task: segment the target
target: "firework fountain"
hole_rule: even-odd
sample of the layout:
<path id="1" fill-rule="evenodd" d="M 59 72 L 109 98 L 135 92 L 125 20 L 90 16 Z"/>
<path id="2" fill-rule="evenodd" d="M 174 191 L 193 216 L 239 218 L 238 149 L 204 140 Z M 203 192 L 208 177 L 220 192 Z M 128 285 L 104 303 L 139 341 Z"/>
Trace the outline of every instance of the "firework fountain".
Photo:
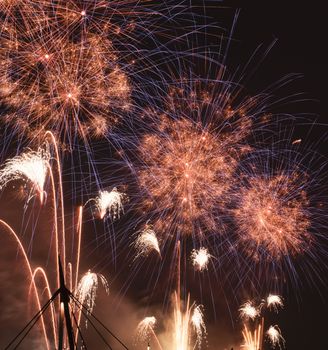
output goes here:
<path id="1" fill-rule="evenodd" d="M 271 344 L 273 348 L 279 347 L 280 348 L 284 348 L 285 341 L 278 326 L 270 326 L 266 332 L 264 331 L 265 323 L 264 313 L 265 309 L 273 310 L 277 313 L 279 308 L 283 308 L 283 301 L 279 295 L 270 294 L 267 299 L 262 301 L 258 306 L 254 306 L 253 302 L 248 301 L 239 308 L 240 316 L 244 321 L 242 333 L 244 341 L 242 347 L 248 350 L 263 350 L 264 333 Z"/>

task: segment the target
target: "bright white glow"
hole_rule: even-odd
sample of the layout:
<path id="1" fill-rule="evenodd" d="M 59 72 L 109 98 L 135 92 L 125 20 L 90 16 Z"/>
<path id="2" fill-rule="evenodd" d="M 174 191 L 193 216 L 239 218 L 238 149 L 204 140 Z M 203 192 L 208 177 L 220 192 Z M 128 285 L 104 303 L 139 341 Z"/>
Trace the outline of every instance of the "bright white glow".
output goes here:
<path id="1" fill-rule="evenodd" d="M 115 187 L 110 191 L 101 191 L 99 192 L 99 196 L 95 198 L 95 202 L 99 213 L 100 218 L 103 219 L 107 213 L 110 218 L 115 220 L 115 219 L 120 217 L 121 212 L 124 212 L 123 204 L 124 194 L 118 191 L 116 187 Z"/>
<path id="2" fill-rule="evenodd" d="M 137 251 L 137 253 L 136 258 L 137 258 L 141 256 L 148 256 L 151 251 L 155 251 L 160 255 L 161 255 L 159 245 L 158 238 L 157 240 L 156 234 L 152 228 L 148 226 L 146 226 L 146 228 L 142 231 L 141 232 L 137 238 L 134 245 Z"/>
<path id="3" fill-rule="evenodd" d="M 245 319 L 250 319 L 254 320 L 255 318 L 259 316 L 259 309 L 253 306 L 252 302 L 250 301 L 248 301 L 239 308 L 240 316 Z"/>
<path id="4" fill-rule="evenodd" d="M 85 305 L 90 313 L 92 312 L 95 305 L 95 301 L 99 283 L 98 280 L 99 278 L 107 294 L 109 293 L 108 283 L 105 277 L 101 274 L 93 273 L 89 270 L 81 279 L 77 287 L 76 296 L 81 304 Z"/>
<path id="5" fill-rule="evenodd" d="M 274 349 L 277 345 L 280 349 L 281 348 L 284 346 L 285 342 L 284 338 L 283 338 L 280 330 L 278 326 L 277 325 L 273 326 L 270 326 L 267 332 L 266 333 Z"/>
<path id="6" fill-rule="evenodd" d="M 203 247 L 198 250 L 196 250 L 194 249 L 191 254 L 192 263 L 197 270 L 201 271 L 206 270 L 211 256 L 206 248 Z"/>
<path id="7" fill-rule="evenodd" d="M 206 326 L 204 321 L 204 317 L 201 304 L 199 305 L 194 308 L 191 320 L 191 322 L 193 326 L 196 333 L 197 339 L 195 347 L 197 345 L 199 349 L 201 348 L 201 344 L 203 339 L 206 335 Z"/>
<path id="8" fill-rule="evenodd" d="M 146 317 L 140 322 L 139 323 L 137 327 L 137 339 L 141 341 L 145 341 L 149 340 L 150 337 L 154 330 L 156 323 L 156 318 L 153 316 L 149 316 L 151 317 Z"/>
<path id="9" fill-rule="evenodd" d="M 43 203 L 44 197 L 44 187 L 46 179 L 49 163 L 50 156 L 49 152 L 39 147 L 38 151 L 29 151 L 15 157 L 11 159 L 7 160 L 3 167 L 0 171 L 0 189 L 6 186 L 10 181 L 17 180 L 27 180 L 31 183 L 33 187 L 32 189 L 38 193 L 41 203 Z"/>
<path id="10" fill-rule="evenodd" d="M 273 309 L 275 311 L 277 311 L 278 307 L 284 308 L 282 307 L 284 306 L 283 303 L 282 298 L 278 295 L 269 294 L 269 296 L 267 298 L 267 304 L 268 308 Z"/>

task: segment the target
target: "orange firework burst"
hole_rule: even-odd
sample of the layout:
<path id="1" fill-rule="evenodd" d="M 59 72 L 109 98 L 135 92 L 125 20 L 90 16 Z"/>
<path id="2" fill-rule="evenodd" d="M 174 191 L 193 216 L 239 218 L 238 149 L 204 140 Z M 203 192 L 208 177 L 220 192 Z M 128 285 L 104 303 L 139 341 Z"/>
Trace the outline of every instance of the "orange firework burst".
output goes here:
<path id="1" fill-rule="evenodd" d="M 240 234 L 239 238 L 249 255 L 257 259 L 262 256 L 270 260 L 273 259 L 277 260 L 285 256 L 292 256 L 303 252 L 309 245 L 311 238 L 308 232 L 310 225 L 310 219 L 307 211 L 308 201 L 306 193 L 303 189 L 304 181 L 300 175 L 296 173 L 290 174 L 279 174 L 275 176 L 256 176 L 248 179 L 247 184 L 240 189 L 238 207 L 234 212 L 237 225 Z"/>
<path id="2" fill-rule="evenodd" d="M 203 232 L 216 232 L 221 228 L 221 224 L 218 213 L 225 205 L 227 191 L 233 182 L 233 175 L 241 157 L 251 149 L 245 141 L 252 129 L 252 116 L 247 114 L 254 106 L 253 101 L 247 100 L 234 110 L 224 96 L 195 86 L 190 91 L 179 88 L 175 88 L 171 90 L 166 101 L 166 112 L 157 117 L 151 111 L 149 116 L 156 124 L 150 133 L 146 134 L 141 141 L 139 150 L 142 162 L 138 175 L 140 184 L 146 194 L 143 198 L 143 208 L 150 215 L 156 231 L 165 235 L 199 235 Z"/>
<path id="3" fill-rule="evenodd" d="M 52 130 L 67 145 L 78 135 L 85 141 L 91 136 L 103 136 L 123 117 L 123 112 L 129 109 L 131 104 L 130 99 L 131 86 L 126 70 L 127 62 L 121 60 L 118 51 L 114 46 L 113 41 L 120 41 L 119 36 L 129 35 L 133 28 L 133 20 L 125 19 L 123 29 L 116 23 L 119 16 L 135 15 L 132 9 L 124 9 L 124 6 L 132 5 L 132 1 L 115 1 L 111 3 L 103 1 L 56 1 L 24 2 L 18 1 L 1 1 L 0 6 L 0 46 L 0 101 L 2 105 L 3 122 L 13 126 L 13 130 L 32 139 L 40 139 L 46 130 Z"/>

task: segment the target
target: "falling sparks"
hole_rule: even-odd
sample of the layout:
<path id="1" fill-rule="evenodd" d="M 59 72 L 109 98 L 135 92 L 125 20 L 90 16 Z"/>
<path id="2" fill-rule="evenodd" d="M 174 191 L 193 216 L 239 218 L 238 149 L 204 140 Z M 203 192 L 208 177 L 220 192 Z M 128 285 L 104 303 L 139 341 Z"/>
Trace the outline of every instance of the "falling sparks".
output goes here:
<path id="1" fill-rule="evenodd" d="M 277 312 L 278 308 L 283 308 L 283 301 L 281 297 L 279 295 L 269 294 L 269 296 L 267 298 L 267 307 L 270 309 L 272 309 Z"/>
<path id="2" fill-rule="evenodd" d="M 199 305 L 194 307 L 193 313 L 191 318 L 191 322 L 193 326 L 197 336 L 197 339 L 196 344 L 200 350 L 203 339 L 206 334 L 206 326 L 204 321 L 204 317 L 201 305 Z"/>
<path id="3" fill-rule="evenodd" d="M 277 346 L 280 348 L 284 347 L 285 341 L 283 337 L 282 336 L 280 329 L 277 325 L 273 326 L 270 326 L 266 333 L 267 336 L 273 348 L 276 348 Z"/>
<path id="4" fill-rule="evenodd" d="M 160 255 L 161 255 L 158 240 L 154 231 L 151 227 L 147 225 L 145 229 L 139 234 L 134 244 L 135 247 L 137 251 L 136 258 L 141 256 L 145 257 L 149 255 L 151 251 L 155 251 Z"/>
<path id="5" fill-rule="evenodd" d="M 242 305 L 239 309 L 240 315 L 241 317 L 247 320 L 249 319 L 253 320 L 259 316 L 259 309 L 255 307 L 251 301 L 247 301 L 246 303 Z"/>
<path id="6" fill-rule="evenodd" d="M 114 220 L 120 217 L 121 213 L 124 212 L 123 201 L 125 196 L 124 193 L 119 192 L 115 186 L 111 191 L 107 191 L 107 190 L 99 192 L 99 196 L 94 199 L 99 215 L 100 219 L 103 219 L 107 215 Z"/>
<path id="7" fill-rule="evenodd" d="M 85 305 L 90 313 L 93 311 L 99 283 L 99 279 L 102 284 L 107 294 L 109 293 L 109 288 L 108 283 L 105 277 L 101 274 L 93 273 L 89 270 L 81 279 L 78 284 L 76 292 L 76 296 L 81 304 Z"/>
<path id="8" fill-rule="evenodd" d="M 43 203 L 44 197 L 44 187 L 48 170 L 50 156 L 49 152 L 41 148 L 37 151 L 29 151 L 8 160 L 6 162 L 0 171 L 0 189 L 7 185 L 10 181 L 19 180 L 27 180 L 31 183 L 33 188 L 38 194 L 41 203 Z"/>
<path id="9" fill-rule="evenodd" d="M 211 257 L 211 255 L 209 254 L 207 249 L 203 247 L 202 247 L 198 250 L 196 250 L 194 249 L 191 254 L 191 257 L 193 265 L 197 270 L 201 271 L 206 270 L 208 266 L 209 260 Z"/>
<path id="10" fill-rule="evenodd" d="M 146 317 L 141 321 L 140 321 L 137 327 L 137 339 L 140 341 L 149 341 L 150 338 L 154 331 L 154 329 L 156 325 L 156 318 L 153 316 L 148 316 L 150 317 Z"/>

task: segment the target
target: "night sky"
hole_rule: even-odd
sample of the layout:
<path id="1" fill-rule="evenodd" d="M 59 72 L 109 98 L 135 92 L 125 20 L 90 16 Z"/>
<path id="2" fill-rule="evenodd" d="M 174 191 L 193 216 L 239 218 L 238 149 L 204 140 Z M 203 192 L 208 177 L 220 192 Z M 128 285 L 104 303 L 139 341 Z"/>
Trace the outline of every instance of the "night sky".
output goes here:
<path id="1" fill-rule="evenodd" d="M 254 71 L 245 82 L 245 89 L 251 96 L 290 73 L 297 73 L 299 77 L 283 88 L 273 90 L 277 99 L 287 95 L 300 94 L 298 99 L 276 107 L 279 112 L 289 112 L 297 117 L 292 131 L 287 132 L 291 139 L 303 139 L 314 150 L 322 155 L 322 161 L 328 157 L 328 94 L 326 84 L 328 77 L 326 45 L 326 13 L 323 0 L 315 3 L 296 1 L 191 1 L 195 15 L 192 19 L 200 26 L 206 23 L 206 34 L 191 35 L 188 41 L 196 40 L 194 47 L 208 46 L 215 54 L 222 36 L 232 39 L 226 61 L 227 69 L 232 72 L 245 65 L 257 48 L 261 46 L 248 72 Z M 154 273 L 158 258 L 153 256 L 137 268 L 133 267 L 132 253 L 127 253 L 131 243 L 123 234 L 129 218 L 124 218 L 118 223 L 104 225 L 98 222 L 94 223 L 90 215 L 87 219 L 81 270 L 86 270 L 90 267 L 110 278 L 110 298 L 101 291 L 95 312 L 102 320 L 106 321 L 114 332 L 130 346 L 134 343 L 133 334 L 136 323 L 149 312 L 159 317 L 168 309 L 168 280 L 165 274 L 170 267 L 163 264 L 162 276 L 148 278 L 147 273 Z M 278 323 L 286 340 L 286 349 L 291 350 L 328 350 L 327 328 L 328 324 L 328 255 L 321 254 L 318 263 L 320 276 L 312 276 L 308 269 L 300 273 L 300 280 L 297 286 L 287 283 L 281 291 L 286 307 L 277 315 L 271 315 L 267 318 L 274 323 Z M 229 349 L 241 342 L 240 333 L 241 324 L 238 319 L 238 303 L 249 295 L 246 291 L 223 290 L 221 285 L 214 286 L 209 272 L 204 278 L 192 280 L 190 271 L 184 274 L 190 288 L 194 288 L 192 297 L 204 303 L 208 331 L 207 348 L 218 350 Z M 16 289 L 14 295 L 0 294 L 0 303 L 4 308 L 4 316 L 0 323 L 1 328 L 7 327 L 9 332 L 5 335 L 0 331 L 0 347 L 4 347 L 10 338 L 18 331 L 16 315 L 23 312 L 25 305 L 22 301 L 24 292 L 11 278 L 11 271 L 3 269 L 0 276 L 6 287 Z M 64 188 L 67 195 L 65 206 L 71 210 L 86 199 L 80 196 L 79 188 L 72 190 L 70 183 L 73 178 L 80 181 L 88 167 L 82 164 L 78 170 L 76 177 L 72 176 L 71 164 L 78 164 L 85 155 L 72 160 L 64 158 Z M 116 173 L 114 166 L 106 166 L 106 162 L 112 155 L 119 159 L 111 148 L 101 141 L 94 143 L 96 163 L 109 179 L 114 175 L 122 181 L 125 175 L 125 170 Z M 26 210 L 21 200 L 18 208 L 10 198 L 10 193 L 5 191 L 0 200 L 1 217 L 9 221 L 19 231 L 21 223 L 16 220 L 15 210 Z M 110 257 L 113 246 L 105 240 L 109 231 L 118 233 L 118 244 L 117 257 L 115 261 Z M 40 227 L 33 228 L 37 240 L 47 228 L 47 217 L 39 219 Z M 6 267 L 11 254 L 15 254 L 15 248 L 10 246 L 0 259 L 0 264 Z M 299 113 L 305 115 L 310 122 L 296 124 Z M 30 218 L 38 217 L 40 211 L 33 212 L 28 208 L 25 217 Z M 40 252 L 42 246 L 35 246 L 33 256 L 45 258 Z M 31 238 L 26 232 L 32 227 L 29 221 L 23 240 L 28 244 Z M 229 309 L 222 296 L 231 296 L 232 301 Z M 92 348 L 101 350 L 100 344 L 91 339 Z M 156 289 L 150 292 L 150 280 L 156 280 Z M 15 281 L 22 278 L 21 271 L 15 270 Z M 196 65 L 201 63 L 195 59 L 197 73 L 201 74 L 204 70 Z M 89 193 L 94 193 L 98 187 L 93 182 L 93 187 L 88 189 Z M 238 12 L 235 28 L 231 33 L 231 26 Z M 87 337 L 94 337 L 89 327 Z M 5 147 L 9 154 L 13 154 L 13 149 Z M 142 350 L 145 344 L 135 347 Z M 113 185 L 110 180 L 103 185 Z M 23 327 L 23 320 L 19 320 L 19 325 Z M 183 31 L 183 21 L 181 27 L 177 32 Z M 264 350 L 270 349 L 266 342 Z M 81 187 L 89 185 L 87 180 Z M 211 67 L 207 73 L 211 77 Z M 158 330 L 162 332 L 163 323 Z M 273 47 L 266 52 L 274 41 Z M 199 281 L 205 285 L 202 289 Z M 69 217 L 68 226 L 72 224 Z M 327 188 L 322 191 L 328 193 Z M 207 289 L 211 285 L 213 290 Z"/>

